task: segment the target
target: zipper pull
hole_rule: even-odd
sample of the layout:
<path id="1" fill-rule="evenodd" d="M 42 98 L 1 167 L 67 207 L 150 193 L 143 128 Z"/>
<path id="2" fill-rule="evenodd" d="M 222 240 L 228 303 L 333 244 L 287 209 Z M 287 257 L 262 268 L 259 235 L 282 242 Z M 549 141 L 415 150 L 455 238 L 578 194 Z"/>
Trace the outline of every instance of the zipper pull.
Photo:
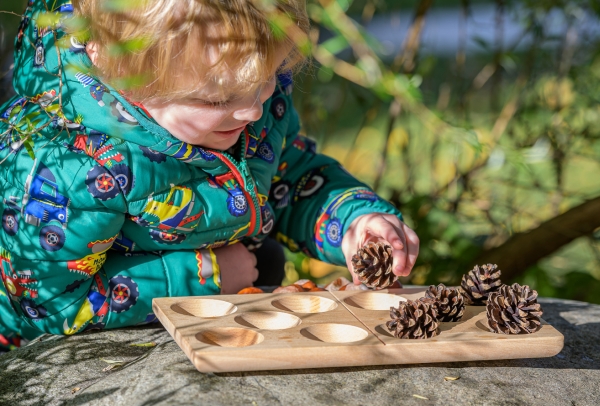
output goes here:
<path id="1" fill-rule="evenodd" d="M 240 168 L 243 175 L 246 181 L 247 181 L 250 179 L 252 179 L 251 174 L 245 161 L 240 163 Z"/>
<path id="2" fill-rule="evenodd" d="M 246 162 L 240 162 L 239 168 L 244 178 L 245 185 L 247 190 L 249 191 L 253 191 L 254 189 L 254 182 L 247 165 L 246 166 Z"/>

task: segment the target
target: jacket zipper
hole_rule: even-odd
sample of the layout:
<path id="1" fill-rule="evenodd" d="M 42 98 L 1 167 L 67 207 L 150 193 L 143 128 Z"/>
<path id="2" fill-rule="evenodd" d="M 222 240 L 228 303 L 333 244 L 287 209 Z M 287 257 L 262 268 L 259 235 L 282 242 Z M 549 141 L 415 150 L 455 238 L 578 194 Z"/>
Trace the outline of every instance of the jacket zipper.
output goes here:
<path id="1" fill-rule="evenodd" d="M 259 202 L 256 196 L 256 188 L 247 168 L 247 162 L 245 158 L 246 150 L 246 137 L 242 135 L 241 157 L 239 165 L 237 162 L 228 152 L 219 152 L 212 150 L 210 151 L 216 155 L 220 156 L 222 160 L 231 171 L 239 184 L 243 186 L 243 191 L 250 205 L 251 217 L 250 230 L 244 235 L 247 236 L 252 235 L 258 229 L 259 231 L 262 227 L 262 219 Z M 238 165 L 241 169 L 241 174 L 238 168 Z"/>

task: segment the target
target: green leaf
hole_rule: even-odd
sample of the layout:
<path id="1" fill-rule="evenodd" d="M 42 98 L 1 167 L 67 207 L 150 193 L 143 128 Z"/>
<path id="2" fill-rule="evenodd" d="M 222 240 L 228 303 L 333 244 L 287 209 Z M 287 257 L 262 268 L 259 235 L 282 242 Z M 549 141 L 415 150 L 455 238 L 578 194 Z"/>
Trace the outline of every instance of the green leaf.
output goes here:
<path id="1" fill-rule="evenodd" d="M 347 11 L 352 2 L 351 0 L 336 0 L 336 1 L 340 7 L 344 12 Z"/>
<path id="2" fill-rule="evenodd" d="M 75 16 L 71 16 L 64 19 L 61 24 L 65 27 L 67 32 L 73 33 L 78 40 L 82 43 L 86 42 L 89 37 L 89 19 L 84 17 Z"/>
<path id="3" fill-rule="evenodd" d="M 152 43 L 152 38 L 148 36 L 149 37 L 139 37 L 129 40 L 115 43 L 108 45 L 108 51 L 111 55 L 116 56 L 125 55 L 123 54 L 139 52 L 149 47 Z"/>
<path id="4" fill-rule="evenodd" d="M 157 346 L 157 343 L 155 342 L 147 342 L 145 343 L 138 343 L 130 344 L 130 346 L 139 347 L 153 347 Z"/>
<path id="5" fill-rule="evenodd" d="M 120 13 L 129 11 L 142 6 L 148 1 L 146 0 L 104 0 L 101 4 L 103 9 L 110 12 L 118 12 Z"/>
<path id="6" fill-rule="evenodd" d="M 477 134 L 475 131 L 469 130 L 471 131 L 465 131 L 463 134 L 463 140 L 472 147 L 477 153 L 481 153 L 483 148 L 483 146 L 479 141 Z"/>
<path id="7" fill-rule="evenodd" d="M 35 160 L 35 154 L 33 149 L 34 145 L 32 138 L 28 136 L 28 137 L 23 140 L 23 145 L 25 148 L 28 154 L 31 158 L 33 160 Z"/>
<path id="8" fill-rule="evenodd" d="M 422 85 L 423 78 L 419 75 L 414 74 L 410 79 L 410 85 L 416 88 L 420 87 L 421 83 Z"/>
<path id="9" fill-rule="evenodd" d="M 312 44 L 309 38 L 305 37 L 306 38 L 302 41 L 298 41 L 296 44 L 298 48 L 303 55 L 307 56 L 311 55 L 312 51 Z"/>
<path id="10" fill-rule="evenodd" d="M 55 28 L 59 24 L 60 20 L 63 15 L 59 13 L 49 12 L 40 12 L 35 20 L 38 27 L 51 28 Z"/>
<path id="11" fill-rule="evenodd" d="M 141 74 L 139 75 L 132 75 L 118 78 L 114 80 L 114 84 L 116 88 L 124 90 L 130 89 L 142 86 L 149 82 L 149 76 L 146 74 Z"/>
<path id="12" fill-rule="evenodd" d="M 330 82 L 334 75 L 334 71 L 330 68 L 325 66 L 321 66 L 318 71 L 317 74 L 318 79 L 322 82 L 325 83 Z"/>
<path id="13" fill-rule="evenodd" d="M 320 46 L 322 47 L 331 53 L 335 55 L 349 47 L 349 44 L 345 37 L 339 35 L 323 42 Z"/>
<path id="14" fill-rule="evenodd" d="M 311 3 L 307 5 L 307 12 L 311 19 L 315 21 L 320 23 L 323 17 L 323 11 L 322 7 L 312 3 Z"/>
<path id="15" fill-rule="evenodd" d="M 39 111 L 34 111 L 24 116 L 24 118 L 28 119 L 32 119 L 32 118 L 36 117 L 42 113 L 38 110 Z"/>
<path id="16" fill-rule="evenodd" d="M 10 120 L 15 117 L 18 113 L 22 111 L 22 106 L 18 105 L 12 109 L 10 114 L 9 116 L 9 120 Z"/>

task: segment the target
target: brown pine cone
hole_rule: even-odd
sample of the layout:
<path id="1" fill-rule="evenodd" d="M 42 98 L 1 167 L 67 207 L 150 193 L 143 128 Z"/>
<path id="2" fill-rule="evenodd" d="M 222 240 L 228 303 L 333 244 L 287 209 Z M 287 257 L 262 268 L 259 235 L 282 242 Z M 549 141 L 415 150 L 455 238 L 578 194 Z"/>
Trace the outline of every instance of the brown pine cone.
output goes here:
<path id="1" fill-rule="evenodd" d="M 476 265 L 475 267 L 462 277 L 461 284 L 459 288 L 460 292 L 463 296 L 467 304 L 472 305 L 485 305 L 488 295 L 492 292 L 497 290 L 502 285 L 500 278 L 501 273 L 496 264 L 487 264 L 480 267 Z"/>
<path id="2" fill-rule="evenodd" d="M 382 242 L 369 242 L 358 250 L 357 254 L 352 257 L 352 265 L 361 282 L 370 287 L 381 288 L 385 288 L 392 284 L 397 278 L 392 271 L 392 264 L 393 260 L 392 253 L 392 247 Z"/>
<path id="3" fill-rule="evenodd" d="M 425 293 L 425 298 L 433 300 L 438 316 L 438 322 L 454 322 L 459 321 L 462 317 L 465 307 L 464 299 L 460 292 L 454 288 L 447 288 L 444 284 L 440 284 L 436 287 L 435 285 L 431 285 Z"/>
<path id="4" fill-rule="evenodd" d="M 506 285 L 502 285 L 499 290 L 490 294 L 487 301 L 486 310 L 490 332 L 506 334 L 532 333 L 538 331 L 541 326 L 540 318 L 543 313 L 541 306 L 537 301 L 538 292 L 526 285 L 522 286 L 516 283 L 510 286 Z"/>
<path id="5" fill-rule="evenodd" d="M 403 339 L 423 339 L 430 338 L 438 334 L 438 327 L 437 314 L 434 303 L 430 300 L 424 299 L 422 300 L 409 300 L 405 302 L 400 302 L 398 308 L 392 307 L 390 309 L 391 320 L 386 323 L 388 329 L 395 337 Z"/>

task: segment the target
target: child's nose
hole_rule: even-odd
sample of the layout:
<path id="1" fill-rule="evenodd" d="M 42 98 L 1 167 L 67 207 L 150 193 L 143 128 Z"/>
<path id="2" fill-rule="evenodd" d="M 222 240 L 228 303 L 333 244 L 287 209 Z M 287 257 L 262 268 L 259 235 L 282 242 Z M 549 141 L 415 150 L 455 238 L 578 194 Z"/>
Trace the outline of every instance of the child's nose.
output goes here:
<path id="1" fill-rule="evenodd" d="M 254 99 L 250 104 L 239 108 L 235 110 L 233 114 L 233 118 L 239 121 L 252 121 L 250 122 L 258 121 L 262 116 L 263 112 L 263 108 L 262 104 L 260 100 Z"/>

